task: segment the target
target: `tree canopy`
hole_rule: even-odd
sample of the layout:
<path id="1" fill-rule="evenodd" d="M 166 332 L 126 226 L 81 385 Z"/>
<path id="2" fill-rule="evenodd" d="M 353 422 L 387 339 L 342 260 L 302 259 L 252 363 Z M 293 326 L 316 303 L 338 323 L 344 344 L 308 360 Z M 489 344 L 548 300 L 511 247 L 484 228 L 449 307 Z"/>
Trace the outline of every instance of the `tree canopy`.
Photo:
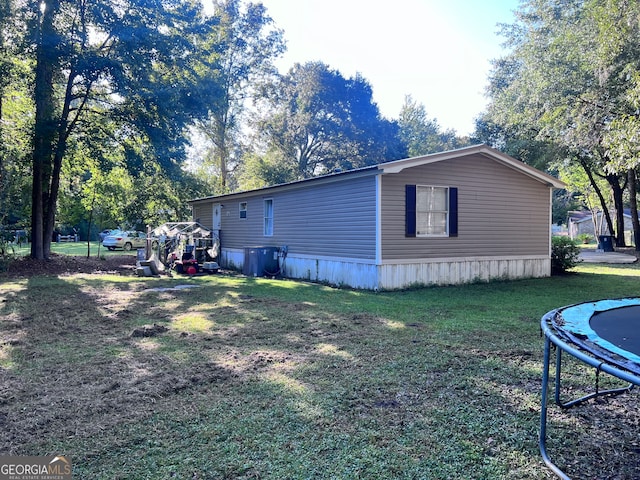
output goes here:
<path id="1" fill-rule="evenodd" d="M 468 141 L 460 139 L 456 136 L 456 132 L 452 130 L 442 131 L 437 120 L 428 118 L 427 112 L 425 106 L 416 102 L 410 95 L 407 95 L 398 120 L 401 141 L 406 145 L 410 157 L 419 156 L 462 147 L 469 143 Z"/>
<path id="2" fill-rule="evenodd" d="M 516 22 L 502 28 L 511 52 L 494 63 L 489 90 L 491 101 L 485 120 L 489 123 L 500 125 L 511 139 L 525 138 L 546 146 L 582 168 L 594 178 L 593 185 L 597 189 L 596 175 L 606 179 L 613 195 L 617 225 L 617 245 L 623 245 L 623 192 L 627 184 L 628 168 L 634 166 L 634 157 L 627 155 L 628 161 L 621 159 L 614 147 L 625 148 L 620 140 L 621 122 L 632 130 L 637 112 L 633 107 L 635 76 L 640 69 L 639 3 L 622 0 L 525 0 L 516 12 Z M 615 232 L 612 220 L 608 217 L 610 231 Z M 607 216 L 606 202 L 602 206 Z"/>
<path id="3" fill-rule="evenodd" d="M 427 119 L 425 107 L 408 99 L 399 120 L 383 118 L 373 98 L 373 88 L 361 74 L 349 77 L 321 62 L 300 63 L 281 76 L 273 65 L 286 46 L 282 35 L 262 4 L 237 0 L 215 0 L 208 15 L 199 3 L 188 0 L 128 0 L 92 3 L 85 0 L 1 0 L 0 9 L 0 223 L 25 228 L 28 216 L 31 233 L 31 256 L 40 260 L 49 258 L 52 235 L 60 222 L 85 228 L 87 237 L 104 227 L 140 228 L 145 224 L 185 218 L 187 198 L 284 182 L 343 169 L 350 169 L 457 146 L 461 140 L 452 132 L 441 132 L 435 119 Z M 185 156 L 194 131 L 203 140 L 199 162 Z"/>
<path id="4" fill-rule="evenodd" d="M 212 88 L 216 89 L 215 94 L 208 106 L 208 115 L 197 122 L 197 130 L 210 146 L 205 163 L 213 164 L 218 181 L 213 185 L 219 193 L 224 193 L 233 189 L 234 185 L 230 183 L 230 174 L 241 160 L 245 149 L 241 142 L 243 128 L 247 126 L 247 113 L 250 102 L 258 97 L 263 84 L 269 81 L 277 72 L 272 62 L 286 49 L 281 30 L 275 27 L 264 6 L 260 3 L 249 3 L 243 9 L 240 0 L 215 0 L 213 4 L 214 12 L 212 17 L 218 27 L 210 31 L 206 38 L 213 59 L 203 73 L 211 80 Z"/>
<path id="5" fill-rule="evenodd" d="M 205 20 L 199 7 L 189 1 L 133 0 L 116 3 L 93 3 L 82 0 L 50 0 L 46 2 L 27 2 L 25 10 L 12 5 L 8 19 L 28 26 L 27 35 L 14 44 L 13 56 L 25 58 L 33 74 L 33 112 L 31 169 L 32 185 L 31 219 L 32 257 L 40 259 L 47 258 L 54 226 L 63 164 L 74 137 L 95 128 L 97 124 L 109 125 L 109 143 L 123 145 L 126 169 L 140 172 L 143 159 L 152 157 L 165 172 L 175 172 L 183 158 L 184 126 L 204 115 L 207 95 L 195 65 L 199 60 L 198 40 L 211 25 Z"/>
<path id="6" fill-rule="evenodd" d="M 397 123 L 383 118 L 374 100 L 371 85 L 361 76 L 346 78 L 338 71 L 321 62 L 310 62 L 305 64 L 297 64 L 273 86 L 269 98 L 270 108 L 260 122 L 258 128 L 272 157 L 278 158 L 281 165 L 297 178 L 304 178 L 340 169 L 356 168 L 402 157 L 407 153 L 399 139 Z"/>

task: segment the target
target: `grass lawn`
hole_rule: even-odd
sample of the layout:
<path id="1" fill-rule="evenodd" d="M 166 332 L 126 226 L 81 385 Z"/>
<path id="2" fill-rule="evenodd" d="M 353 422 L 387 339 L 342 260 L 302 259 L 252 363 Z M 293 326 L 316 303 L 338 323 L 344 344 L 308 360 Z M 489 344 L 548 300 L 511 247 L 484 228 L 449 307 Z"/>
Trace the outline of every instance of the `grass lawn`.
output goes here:
<path id="1" fill-rule="evenodd" d="M 236 275 L 160 278 L 107 275 L 77 275 L 9 280 L 0 278 L 0 453 L 25 455 L 69 454 L 77 479 L 550 479 L 537 447 L 543 338 L 538 324 L 542 315 L 553 308 L 586 300 L 640 295 L 640 267 L 634 266 L 581 265 L 572 276 L 377 293 L 337 289 L 302 282 L 246 278 Z M 548 449 L 554 460 L 575 478 L 640 478 L 639 394 L 633 393 L 612 399 L 598 400 L 565 412 L 550 406 Z M 567 395 L 588 390 L 595 375 L 565 356 Z M 152 289 L 180 284 L 196 288 L 158 291 Z"/>
<path id="2" fill-rule="evenodd" d="M 100 242 L 96 241 L 89 242 L 89 246 L 85 240 L 80 242 L 51 242 L 51 251 L 55 253 L 60 254 L 79 256 L 87 256 L 87 250 L 89 249 L 89 253 L 91 257 L 104 257 L 112 255 L 124 255 L 122 254 L 136 255 L 136 250 L 134 250 L 127 252 L 121 249 L 110 251 L 106 248 L 102 246 Z M 15 254 L 21 256 L 28 255 L 30 252 L 30 244 L 26 244 L 19 246 L 15 245 L 13 246 Z"/>

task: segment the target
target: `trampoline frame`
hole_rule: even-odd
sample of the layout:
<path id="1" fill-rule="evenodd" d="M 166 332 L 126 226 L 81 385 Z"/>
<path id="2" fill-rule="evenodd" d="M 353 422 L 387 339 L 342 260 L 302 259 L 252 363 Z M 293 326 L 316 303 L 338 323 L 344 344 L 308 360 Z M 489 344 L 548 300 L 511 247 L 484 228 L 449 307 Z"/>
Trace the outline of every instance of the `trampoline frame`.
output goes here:
<path id="1" fill-rule="evenodd" d="M 546 465 L 560 478 L 570 480 L 569 476 L 565 473 L 553 462 L 548 454 L 546 446 L 547 430 L 547 411 L 549 380 L 549 370 L 551 358 L 551 345 L 555 346 L 556 353 L 555 382 L 555 403 L 563 409 L 567 409 L 580 404 L 590 399 L 607 395 L 616 395 L 628 392 L 636 385 L 640 386 L 640 375 L 632 372 L 610 362 L 603 356 L 593 351 L 587 350 L 576 340 L 567 335 L 560 335 L 551 322 L 560 311 L 568 307 L 563 307 L 549 312 L 542 317 L 541 324 L 542 331 L 545 337 L 543 367 L 539 446 L 542 457 Z M 563 351 L 596 370 L 595 391 L 576 399 L 565 402 L 561 400 L 561 359 Z M 601 371 L 629 383 L 629 386 L 615 389 L 600 390 L 598 381 Z"/>

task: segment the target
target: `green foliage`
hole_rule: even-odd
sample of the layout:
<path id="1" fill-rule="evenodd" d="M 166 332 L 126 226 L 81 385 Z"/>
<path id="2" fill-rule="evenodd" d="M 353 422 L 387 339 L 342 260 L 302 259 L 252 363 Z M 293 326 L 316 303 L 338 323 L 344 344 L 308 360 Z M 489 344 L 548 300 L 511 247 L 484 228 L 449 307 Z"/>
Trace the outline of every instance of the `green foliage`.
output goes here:
<path id="1" fill-rule="evenodd" d="M 260 85 L 268 81 L 276 73 L 272 62 L 286 49 L 281 31 L 274 27 L 272 20 L 261 3 L 249 3 L 245 5 L 239 0 L 213 0 L 213 21 L 216 25 L 206 39 L 209 52 L 201 66 L 200 76 L 213 79 L 209 94 L 212 98 L 208 105 L 208 115 L 196 123 L 197 128 L 209 147 L 201 161 L 216 170 L 216 193 L 226 193 L 234 188 L 232 173 L 241 162 L 244 147 L 241 141 L 241 133 L 247 122 L 248 99 L 260 97 Z"/>
<path id="2" fill-rule="evenodd" d="M 213 25 L 204 19 L 201 5 L 187 0 L 169 1 L 128 0 L 118 4 L 101 2 L 88 4 L 78 0 L 67 2 L 51 0 L 39 14 L 40 6 L 33 1 L 30 5 L 40 21 L 28 23 L 33 29 L 26 37 L 30 40 L 15 55 L 27 57 L 33 64 L 34 111 L 32 168 L 33 232 L 32 256 L 41 259 L 48 256 L 63 176 L 63 165 L 78 138 L 85 135 L 85 144 L 101 141 L 105 150 L 112 148 L 124 156 L 127 169 L 135 175 L 140 175 L 151 158 L 164 172 L 179 173 L 186 141 L 183 132 L 186 125 L 207 114 L 211 89 L 201 87 L 211 82 L 198 74 L 195 68 L 202 57 L 204 34 L 210 32 Z M 12 20 L 21 16 L 17 8 L 12 14 Z"/>
<path id="3" fill-rule="evenodd" d="M 451 130 L 443 132 L 435 118 L 429 119 L 424 105 L 416 103 L 409 94 L 407 95 L 401 110 L 398 122 L 399 130 L 399 137 L 407 148 L 409 157 L 419 156 L 463 147 L 466 143 L 456 137 L 455 131 Z"/>
<path id="4" fill-rule="evenodd" d="M 577 200 L 585 207 L 590 210 L 594 210 L 600 208 L 600 202 L 597 194 L 597 190 L 606 191 L 607 183 L 603 178 L 595 177 L 592 182 L 582 165 L 569 161 L 556 161 L 554 165 L 558 173 L 559 178 L 567 185 L 567 190 L 575 194 Z"/>
<path id="5" fill-rule="evenodd" d="M 488 111 L 488 119 L 516 137 L 550 143 L 556 147 L 560 157 L 589 170 L 588 180 L 597 191 L 596 177 L 605 178 L 612 193 L 618 230 L 617 245 L 624 245 L 622 230 L 624 202 L 623 191 L 626 181 L 625 169 L 637 164 L 638 136 L 638 91 L 635 79 L 640 71 L 640 3 L 623 0 L 597 0 L 586 2 L 576 2 L 572 0 L 525 0 L 518 8 L 515 24 L 504 27 L 503 32 L 510 50 L 508 54 L 495 62 L 490 81 L 489 94 L 492 99 Z M 607 211 L 608 193 L 595 191 L 602 211 Z M 615 230 L 612 220 L 606 216 L 609 231 Z"/>
<path id="6" fill-rule="evenodd" d="M 484 143 L 500 150 L 538 169 L 552 173 L 554 169 L 553 163 L 565 155 L 552 141 L 537 139 L 535 130 L 522 130 L 516 125 L 504 123 L 504 119 L 496 118 L 495 105 L 491 105 L 489 111 L 476 118 L 475 131 L 471 139 L 472 144 Z"/>
<path id="7" fill-rule="evenodd" d="M 262 188 L 271 185 L 275 185 L 285 183 L 297 179 L 297 168 L 292 162 L 282 157 L 281 153 L 276 151 L 271 151 L 262 156 L 258 155 L 248 155 L 245 157 L 238 176 L 238 184 L 241 190 L 248 190 Z"/>
<path id="8" fill-rule="evenodd" d="M 346 78 L 338 71 L 321 62 L 309 62 L 305 64 L 296 64 L 273 88 L 267 113 L 258 124 L 258 129 L 270 152 L 278 152 L 281 159 L 287 162 L 295 162 L 296 178 L 304 178 L 341 169 L 347 170 L 405 157 L 406 149 L 399 138 L 398 125 L 383 118 L 372 98 L 372 87 L 361 75 Z"/>
<path id="9" fill-rule="evenodd" d="M 640 102 L 640 72 L 630 69 L 629 73 L 631 88 L 625 92 L 625 97 L 627 101 L 626 112 L 613 119 L 608 127 L 605 131 L 603 143 L 610 153 L 610 162 L 606 165 L 608 172 L 613 172 L 636 168 L 640 162 L 640 118 L 639 114 Z"/>
<path id="10" fill-rule="evenodd" d="M 552 241 L 551 266 L 553 274 L 562 274 L 575 267 L 582 261 L 579 258 L 580 249 L 575 241 L 566 236 L 553 236 Z"/>
<path id="11" fill-rule="evenodd" d="M 33 125 L 33 118 L 31 114 L 33 107 L 33 102 L 29 95 L 29 82 L 32 78 L 28 62 L 8 54 L 0 60 L 0 180 L 0 223 L 17 228 L 24 228 L 28 225 L 30 213 L 30 196 L 31 192 L 29 156 L 31 138 L 29 132 Z"/>
<path id="12" fill-rule="evenodd" d="M 0 229 L 0 272 L 3 272 L 7 270 L 12 262 L 16 259 L 16 252 L 14 247 L 11 242 L 13 235 L 9 232 L 1 228 Z"/>
<path id="13" fill-rule="evenodd" d="M 583 244 L 587 244 L 591 243 L 594 239 L 595 238 L 591 235 L 586 233 L 582 233 L 577 236 L 577 240 L 581 243 Z"/>

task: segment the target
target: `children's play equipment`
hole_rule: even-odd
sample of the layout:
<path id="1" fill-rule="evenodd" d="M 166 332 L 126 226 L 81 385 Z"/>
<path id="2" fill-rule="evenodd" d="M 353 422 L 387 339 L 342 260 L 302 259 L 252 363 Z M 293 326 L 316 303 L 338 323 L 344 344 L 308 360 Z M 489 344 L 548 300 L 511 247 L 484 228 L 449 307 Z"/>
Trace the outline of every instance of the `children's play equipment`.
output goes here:
<path id="1" fill-rule="evenodd" d="M 552 461 L 547 451 L 547 398 L 550 380 L 551 346 L 555 347 L 556 358 L 555 367 L 555 402 L 560 408 L 565 409 L 577 406 L 593 398 L 622 394 L 628 392 L 640 384 L 640 298 L 623 298 L 621 299 L 608 299 L 567 306 L 549 312 L 541 319 L 541 327 L 545 338 L 542 385 L 541 416 L 539 446 L 542 457 L 546 464 L 558 477 L 566 480 L 570 478 L 563 470 Z M 579 398 L 565 401 L 561 400 L 561 369 L 563 352 L 596 369 L 595 384 L 593 392 Z M 606 374 L 624 381 L 625 385 L 617 388 L 601 389 L 598 380 L 601 374 Z"/>

